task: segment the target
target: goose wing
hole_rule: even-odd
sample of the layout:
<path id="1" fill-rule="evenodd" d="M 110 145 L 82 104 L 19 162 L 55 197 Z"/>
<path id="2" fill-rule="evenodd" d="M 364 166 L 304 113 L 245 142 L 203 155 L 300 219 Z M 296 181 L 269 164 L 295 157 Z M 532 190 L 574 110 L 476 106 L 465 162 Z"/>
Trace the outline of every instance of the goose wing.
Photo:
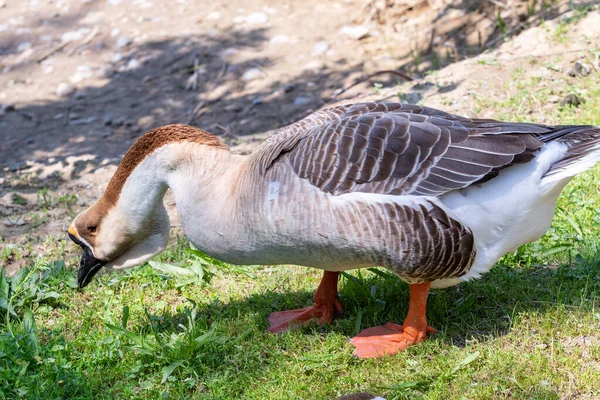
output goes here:
<path id="1" fill-rule="evenodd" d="M 257 154 L 259 164 L 264 172 L 277 163 L 288 163 L 297 175 L 324 191 L 336 195 L 352 192 L 359 192 L 400 195 L 405 194 L 436 196 L 493 178 L 502 169 L 514 164 L 528 162 L 544 143 L 544 138 L 551 137 L 556 128 L 534 124 L 501 122 L 493 120 L 464 118 L 430 108 L 396 103 L 359 103 L 321 111 L 285 128 L 265 142 Z"/>

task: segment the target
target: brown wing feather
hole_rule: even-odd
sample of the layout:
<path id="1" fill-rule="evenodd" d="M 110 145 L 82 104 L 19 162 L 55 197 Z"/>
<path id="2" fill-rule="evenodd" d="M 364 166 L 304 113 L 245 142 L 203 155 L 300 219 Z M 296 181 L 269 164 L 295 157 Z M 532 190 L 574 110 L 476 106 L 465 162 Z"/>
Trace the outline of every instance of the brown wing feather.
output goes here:
<path id="1" fill-rule="evenodd" d="M 324 191 L 336 195 L 351 192 L 428 195 L 435 196 L 493 178 L 502 169 L 514 164 L 529 161 L 544 143 L 544 138 L 552 136 L 556 128 L 536 124 L 508 123 L 490 120 L 464 118 L 426 107 L 396 103 L 361 103 L 323 110 L 281 130 L 278 134 L 269 139 L 257 154 L 259 164 L 264 172 L 275 162 L 287 162 L 298 175 Z"/>

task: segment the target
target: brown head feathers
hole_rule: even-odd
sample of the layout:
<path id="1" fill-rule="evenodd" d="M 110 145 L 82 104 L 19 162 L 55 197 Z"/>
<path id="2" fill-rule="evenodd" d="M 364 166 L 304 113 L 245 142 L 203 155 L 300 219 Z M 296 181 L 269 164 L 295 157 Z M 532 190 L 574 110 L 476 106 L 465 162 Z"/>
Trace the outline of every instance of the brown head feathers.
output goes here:
<path id="1" fill-rule="evenodd" d="M 201 129 L 192 126 L 181 124 L 172 124 L 156 128 L 146 133 L 136 141 L 124 156 L 117 170 L 111 179 L 103 196 L 106 201 L 112 205 L 116 204 L 123 185 L 135 168 L 149 155 L 161 147 L 168 144 L 182 142 L 192 142 L 223 149 L 229 148 L 215 136 Z"/>

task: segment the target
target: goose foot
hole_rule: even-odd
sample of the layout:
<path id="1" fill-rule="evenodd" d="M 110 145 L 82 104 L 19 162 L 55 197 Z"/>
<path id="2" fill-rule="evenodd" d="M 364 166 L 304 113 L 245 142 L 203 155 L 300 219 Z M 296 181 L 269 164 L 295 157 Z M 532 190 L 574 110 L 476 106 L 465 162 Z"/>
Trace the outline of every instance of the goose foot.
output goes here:
<path id="1" fill-rule="evenodd" d="M 408 313 L 403 325 L 392 323 L 388 323 L 381 326 L 369 328 L 364 330 L 358 335 L 350 340 L 355 347 L 354 355 L 360 358 L 372 358 L 395 354 L 400 351 L 405 349 L 426 339 L 427 335 L 433 333 L 434 329 L 427 324 L 426 317 L 426 305 L 430 284 L 431 283 L 409 284 L 410 294 L 410 300 Z"/>
<path id="2" fill-rule="evenodd" d="M 426 339 L 427 334 L 431 334 L 436 330 L 428 325 L 425 330 L 417 330 L 412 327 L 405 328 L 401 325 L 393 323 L 387 323 L 383 325 L 366 329 L 360 332 L 361 333 L 349 341 L 355 346 L 354 355 L 360 358 L 372 358 L 395 354 L 405 349 Z"/>
<path id="3" fill-rule="evenodd" d="M 314 300 L 315 304 L 309 307 L 301 309 L 276 312 L 271 313 L 268 317 L 270 327 L 266 332 L 275 333 L 279 333 L 304 326 L 312 322 L 316 319 L 317 325 L 332 324 L 335 314 L 341 314 L 343 310 L 341 303 L 338 297 L 337 284 L 339 272 L 333 272 L 325 271 L 321 282 L 314 296 Z"/>

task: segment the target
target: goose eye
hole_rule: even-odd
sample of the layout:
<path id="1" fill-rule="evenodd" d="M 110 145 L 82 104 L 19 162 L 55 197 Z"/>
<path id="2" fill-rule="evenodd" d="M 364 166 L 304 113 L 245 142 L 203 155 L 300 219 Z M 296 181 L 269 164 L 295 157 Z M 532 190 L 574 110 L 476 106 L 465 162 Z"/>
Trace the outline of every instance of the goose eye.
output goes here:
<path id="1" fill-rule="evenodd" d="M 87 227 L 88 233 L 94 235 L 92 234 L 96 234 L 97 228 L 97 226 L 96 225 L 92 225 Z"/>

